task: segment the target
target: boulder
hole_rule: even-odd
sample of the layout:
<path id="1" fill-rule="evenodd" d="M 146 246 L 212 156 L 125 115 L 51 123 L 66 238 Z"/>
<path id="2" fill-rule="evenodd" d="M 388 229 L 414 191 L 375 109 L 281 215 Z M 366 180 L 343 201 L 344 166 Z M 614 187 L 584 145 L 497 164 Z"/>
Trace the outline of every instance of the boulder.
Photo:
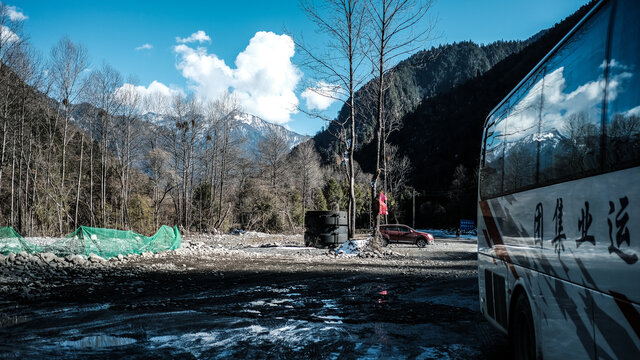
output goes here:
<path id="1" fill-rule="evenodd" d="M 42 253 L 41 256 L 42 260 L 51 265 L 53 263 L 58 262 L 61 260 L 55 254 L 51 253 Z"/>
<path id="2" fill-rule="evenodd" d="M 89 257 L 88 258 L 89 261 L 95 263 L 103 263 L 107 261 L 107 260 L 94 253 L 90 253 Z"/>
<path id="3" fill-rule="evenodd" d="M 68 255 L 66 258 L 68 262 L 69 262 L 75 265 L 84 265 L 86 264 L 86 260 L 84 256 L 80 255 Z"/>

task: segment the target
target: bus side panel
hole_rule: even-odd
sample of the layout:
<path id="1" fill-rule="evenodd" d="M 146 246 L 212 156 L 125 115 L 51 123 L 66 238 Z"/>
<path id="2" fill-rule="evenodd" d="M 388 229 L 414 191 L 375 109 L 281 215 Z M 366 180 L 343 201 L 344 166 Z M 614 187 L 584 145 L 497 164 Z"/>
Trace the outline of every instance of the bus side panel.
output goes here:
<path id="1" fill-rule="evenodd" d="M 483 223 L 479 223 L 479 251 L 511 261 L 516 264 L 586 287 L 606 293 L 611 291 L 625 295 L 631 302 L 640 303 L 640 288 L 635 280 L 640 274 L 640 188 L 636 183 L 640 177 L 640 167 L 628 169 L 554 185 L 541 189 L 531 190 L 486 201 L 480 203 Z M 488 240 L 483 239 L 484 232 L 493 233 Z"/>
<path id="2" fill-rule="evenodd" d="M 558 278 L 558 272 L 580 273 L 577 268 L 566 269 L 567 263 L 560 260 L 553 246 L 545 249 L 541 243 L 535 244 L 534 239 L 523 230 L 525 221 L 514 223 L 515 219 L 530 219 L 533 227 L 533 216 L 527 211 L 531 204 L 536 204 L 532 194 L 519 194 L 517 199 L 513 196 L 491 200 L 480 206 L 479 214 L 485 213 L 479 220 L 479 229 L 484 229 L 478 236 L 479 256 L 478 254 L 480 296 L 483 313 L 490 323 L 503 331 L 507 332 L 508 327 L 502 327 L 494 317 L 490 316 L 488 289 L 492 284 L 486 280 L 487 270 L 500 275 L 507 279 L 507 310 L 511 304 L 517 286 L 522 286 L 528 295 L 536 325 L 536 335 L 540 349 L 546 358 L 555 359 L 570 356 L 577 358 L 595 358 L 594 340 L 593 303 L 592 291 L 582 286 Z M 553 198 L 555 192 L 549 192 L 541 198 Z M 495 234 L 496 230 L 491 227 L 498 228 L 499 235 Z M 546 271 L 552 275 L 545 275 Z"/>
<path id="3" fill-rule="evenodd" d="M 583 287 L 521 267 L 517 266 L 518 273 L 523 275 L 519 281 L 529 292 L 529 300 L 533 307 L 532 312 L 537 329 L 536 333 L 538 345 L 547 359 L 595 359 L 592 311 L 593 303 L 590 295 L 591 291 Z"/>
<path id="4" fill-rule="evenodd" d="M 595 331 L 595 338 L 597 346 L 596 351 L 599 358 L 630 359 L 640 359 L 640 322 L 640 306 L 630 303 L 621 293 L 614 296 L 596 292 L 592 292 L 594 303 Z"/>
<path id="5" fill-rule="evenodd" d="M 508 333 L 508 307 L 509 301 L 507 291 L 512 280 L 510 282 L 508 267 L 504 261 L 479 253 L 478 258 L 479 269 L 483 269 L 478 273 L 479 289 L 479 295 L 481 308 L 481 312 L 492 325 L 505 333 Z"/>

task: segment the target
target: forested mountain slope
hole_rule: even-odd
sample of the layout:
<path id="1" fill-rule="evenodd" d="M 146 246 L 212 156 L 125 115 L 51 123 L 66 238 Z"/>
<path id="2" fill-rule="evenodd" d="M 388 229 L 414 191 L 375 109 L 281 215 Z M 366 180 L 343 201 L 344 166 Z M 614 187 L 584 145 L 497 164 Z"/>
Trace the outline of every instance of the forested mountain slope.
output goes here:
<path id="1" fill-rule="evenodd" d="M 497 63 L 512 53 L 520 51 L 527 43 L 519 41 L 498 41 L 488 45 L 480 45 L 467 41 L 442 46 L 422 51 L 397 64 L 389 74 L 389 87 L 387 91 L 385 108 L 390 109 L 395 117 L 401 117 L 413 110 L 425 99 L 446 91 L 468 80 L 484 73 Z M 357 113 L 358 118 L 357 129 L 358 136 L 357 147 L 359 148 L 371 141 L 375 120 L 368 110 L 375 108 L 373 100 L 367 96 L 375 85 L 373 79 L 356 92 Z M 339 123 L 348 117 L 348 108 L 344 105 L 338 116 L 338 121 L 330 124 L 327 129 L 317 134 L 314 138 L 317 147 L 324 159 L 328 159 L 336 149 L 335 137 L 331 134 L 336 133 Z"/>

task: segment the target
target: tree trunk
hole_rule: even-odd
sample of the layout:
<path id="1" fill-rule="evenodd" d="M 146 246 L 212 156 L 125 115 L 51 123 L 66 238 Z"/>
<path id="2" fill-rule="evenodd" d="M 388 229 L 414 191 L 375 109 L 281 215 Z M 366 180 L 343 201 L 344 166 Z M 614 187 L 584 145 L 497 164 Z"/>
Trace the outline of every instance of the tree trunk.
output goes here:
<path id="1" fill-rule="evenodd" d="M 81 141 L 81 145 L 80 160 L 78 176 L 77 190 L 76 199 L 75 213 L 74 222 L 76 228 L 79 227 L 78 220 L 78 214 L 80 195 L 80 189 L 82 176 L 83 160 L 83 153 L 84 137 L 82 134 Z"/>
<path id="2" fill-rule="evenodd" d="M 373 226 L 373 235 L 374 239 L 377 239 L 379 232 L 380 219 L 379 212 L 379 203 L 377 200 L 377 182 L 381 173 L 380 164 L 381 149 L 383 124 L 384 108 L 383 97 L 384 99 L 384 47 L 381 45 L 380 51 L 378 80 L 377 119 L 377 126 L 375 138 L 376 144 L 376 150 L 375 171 L 372 177 L 372 190 L 371 194 Z M 382 27 L 381 39 L 385 39 L 385 28 Z"/>
<path id="3" fill-rule="evenodd" d="M 356 119 L 355 98 L 354 77 L 355 79 L 354 58 L 353 29 L 352 8 L 350 8 L 348 25 L 349 27 L 349 75 L 350 115 L 351 119 L 350 126 L 350 137 L 348 167 L 349 165 L 349 194 L 348 217 L 348 237 L 352 239 L 355 235 L 356 202 L 355 197 L 355 171 L 354 158 L 356 138 L 356 132 L 355 125 Z"/>
<path id="4" fill-rule="evenodd" d="M 11 178 L 11 180 L 10 213 L 10 220 L 9 222 L 12 227 L 15 227 L 15 216 L 14 212 L 15 192 L 15 171 L 16 155 L 15 157 L 16 151 L 16 139 L 15 132 L 13 137 L 12 154 Z"/>
<path id="5" fill-rule="evenodd" d="M 89 196 L 89 200 L 90 222 L 90 226 L 94 228 L 94 218 L 93 195 L 93 170 L 94 165 L 93 158 L 93 127 L 92 125 L 93 119 L 92 115 L 89 120 L 90 140 L 89 139 L 90 149 L 90 177 Z"/>
<path id="6" fill-rule="evenodd" d="M 3 132 L 1 149 L 0 160 L 0 184 L 2 184 L 2 180 L 4 164 L 6 151 L 7 129 L 8 121 L 6 117 L 4 117 L 3 128 Z M 0 185 L 0 193 L 2 189 Z M 5 113 L 6 115 L 6 110 Z"/>

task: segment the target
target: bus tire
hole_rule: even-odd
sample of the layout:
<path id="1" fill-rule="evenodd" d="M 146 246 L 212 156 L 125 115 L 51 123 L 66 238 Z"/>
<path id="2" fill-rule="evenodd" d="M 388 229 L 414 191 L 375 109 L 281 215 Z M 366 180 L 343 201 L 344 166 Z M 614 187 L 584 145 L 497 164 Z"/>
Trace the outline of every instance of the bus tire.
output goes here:
<path id="1" fill-rule="evenodd" d="M 534 322 L 529 301 L 525 292 L 521 291 L 518 296 L 513 307 L 513 311 L 510 317 L 510 330 L 509 335 L 510 343 L 513 354 L 513 358 L 517 360 L 537 360 L 537 352 Z"/>

